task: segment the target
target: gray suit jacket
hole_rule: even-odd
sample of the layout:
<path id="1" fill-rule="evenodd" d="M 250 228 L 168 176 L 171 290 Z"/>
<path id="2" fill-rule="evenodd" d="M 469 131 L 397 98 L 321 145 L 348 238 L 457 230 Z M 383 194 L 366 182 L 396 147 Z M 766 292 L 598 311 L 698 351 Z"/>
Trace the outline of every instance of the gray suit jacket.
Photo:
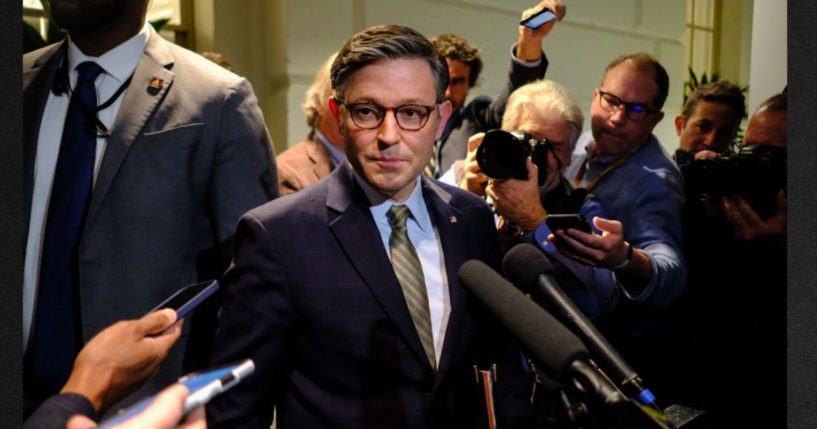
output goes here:
<path id="1" fill-rule="evenodd" d="M 142 54 L 112 128 L 91 199 L 79 251 L 79 293 L 84 341 L 118 320 L 141 317 L 176 290 L 199 279 L 219 277 L 229 259 L 221 250 L 230 239 L 242 213 L 277 196 L 276 170 L 272 145 L 250 82 L 189 51 L 166 41 L 153 30 Z M 24 184 L 26 217 L 29 221 L 38 136 L 43 110 L 58 67 L 66 54 L 60 43 L 23 56 L 24 143 Z M 180 375 L 185 336 L 162 367 L 155 387 L 160 387 Z M 163 81 L 160 90 L 148 83 L 157 78 Z M 190 319 L 184 329 L 189 332 Z"/>

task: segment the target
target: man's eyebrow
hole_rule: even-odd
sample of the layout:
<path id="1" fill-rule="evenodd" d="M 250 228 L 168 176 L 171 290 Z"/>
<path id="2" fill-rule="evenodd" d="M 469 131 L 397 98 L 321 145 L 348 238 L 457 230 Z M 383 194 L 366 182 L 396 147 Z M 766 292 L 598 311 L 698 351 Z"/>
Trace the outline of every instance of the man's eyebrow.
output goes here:
<path id="1" fill-rule="evenodd" d="M 455 77 L 453 77 L 449 80 L 453 83 L 460 83 L 465 82 L 465 77 L 459 76 Z"/>

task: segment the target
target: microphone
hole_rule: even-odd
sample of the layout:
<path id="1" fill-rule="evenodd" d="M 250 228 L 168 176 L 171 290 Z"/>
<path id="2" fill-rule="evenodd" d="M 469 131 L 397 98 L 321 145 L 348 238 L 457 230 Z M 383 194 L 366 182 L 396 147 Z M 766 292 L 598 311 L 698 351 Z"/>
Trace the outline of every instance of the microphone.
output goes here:
<path id="1" fill-rule="evenodd" d="M 537 295 L 545 298 L 563 322 L 572 328 L 599 361 L 607 374 L 630 395 L 637 397 L 642 404 L 658 408 L 655 397 L 650 390 L 645 388 L 639 376 L 624 360 L 580 310 L 566 295 L 549 274 L 552 270 L 552 265 L 545 255 L 531 244 L 519 244 L 511 249 L 506 255 L 503 261 L 503 267 L 510 280 L 524 292 L 534 291 Z"/>
<path id="2" fill-rule="evenodd" d="M 668 429 L 672 427 L 661 413 L 653 415 L 628 398 L 590 362 L 588 352 L 581 340 L 541 307 L 523 294 L 495 271 L 479 260 L 469 260 L 459 269 L 458 276 L 463 287 L 478 299 L 525 348 L 539 362 L 558 380 L 593 399 L 601 407 L 597 416 L 608 424 L 603 427 L 632 429 L 651 428 Z"/>

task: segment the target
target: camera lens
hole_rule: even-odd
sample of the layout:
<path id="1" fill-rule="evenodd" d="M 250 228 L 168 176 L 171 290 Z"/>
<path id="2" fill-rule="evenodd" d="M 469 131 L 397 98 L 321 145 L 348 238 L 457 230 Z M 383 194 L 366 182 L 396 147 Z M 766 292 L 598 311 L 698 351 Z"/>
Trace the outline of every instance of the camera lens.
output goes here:
<path id="1" fill-rule="evenodd" d="M 495 179 L 519 178 L 523 179 L 527 178 L 526 161 L 529 151 L 524 143 L 506 131 L 497 130 L 487 132 L 477 151 L 477 161 L 483 173 L 489 177 Z"/>

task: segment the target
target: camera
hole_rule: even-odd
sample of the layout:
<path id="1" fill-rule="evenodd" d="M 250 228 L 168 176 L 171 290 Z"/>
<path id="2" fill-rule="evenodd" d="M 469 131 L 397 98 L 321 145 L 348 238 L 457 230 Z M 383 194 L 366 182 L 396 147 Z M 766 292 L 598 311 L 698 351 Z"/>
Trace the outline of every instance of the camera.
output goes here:
<path id="1" fill-rule="evenodd" d="M 679 149 L 676 153 L 676 159 L 685 181 L 689 197 L 701 199 L 719 198 L 723 196 L 738 194 L 746 195 L 760 216 L 773 214 L 776 203 L 775 199 L 779 190 L 785 190 L 787 177 L 786 160 L 786 150 L 769 146 L 743 146 L 738 152 L 725 154 L 718 158 L 694 160 L 692 154 Z"/>
<path id="2" fill-rule="evenodd" d="M 538 182 L 540 186 L 545 183 L 547 176 L 547 153 L 550 149 L 547 140 L 539 140 L 526 133 L 516 132 L 509 132 L 501 130 L 491 130 L 486 133 L 482 142 L 477 150 L 476 156 L 479 167 L 485 175 L 493 179 L 507 179 L 512 178 L 522 180 L 527 180 L 526 159 L 529 155 L 538 168 Z"/>

